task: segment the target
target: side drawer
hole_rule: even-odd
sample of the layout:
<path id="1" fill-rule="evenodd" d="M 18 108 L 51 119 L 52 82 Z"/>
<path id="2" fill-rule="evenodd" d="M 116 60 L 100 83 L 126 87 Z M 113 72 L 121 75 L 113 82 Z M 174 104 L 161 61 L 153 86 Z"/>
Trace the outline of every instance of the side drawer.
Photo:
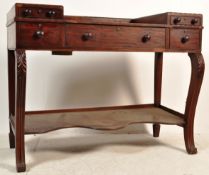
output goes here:
<path id="1" fill-rule="evenodd" d="M 181 25 L 196 26 L 200 26 L 202 23 L 202 18 L 199 16 L 188 16 L 174 15 L 175 16 L 171 16 L 171 21 L 169 22 L 173 25 Z"/>
<path id="2" fill-rule="evenodd" d="M 63 48 L 64 46 L 64 26 L 61 24 L 46 23 L 42 24 L 38 23 L 18 23 L 17 26 L 17 48 L 34 49 L 44 49 Z"/>
<path id="3" fill-rule="evenodd" d="M 62 19 L 63 17 L 63 7 L 61 6 L 52 6 L 51 8 L 46 6 L 32 6 L 28 5 L 28 6 L 19 7 L 17 12 L 17 16 L 25 18 L 39 18 L 56 19 Z"/>
<path id="4" fill-rule="evenodd" d="M 73 50 L 101 50 L 106 51 L 104 50 L 125 51 L 134 51 L 159 50 L 165 48 L 165 28 L 158 28 L 136 27 L 115 26 L 93 25 L 71 24 L 66 26 L 66 46 L 71 48 Z"/>
<path id="5" fill-rule="evenodd" d="M 170 49 L 174 49 L 187 50 L 200 50 L 201 48 L 200 43 L 201 35 L 201 31 L 197 29 L 171 29 L 170 32 Z"/>

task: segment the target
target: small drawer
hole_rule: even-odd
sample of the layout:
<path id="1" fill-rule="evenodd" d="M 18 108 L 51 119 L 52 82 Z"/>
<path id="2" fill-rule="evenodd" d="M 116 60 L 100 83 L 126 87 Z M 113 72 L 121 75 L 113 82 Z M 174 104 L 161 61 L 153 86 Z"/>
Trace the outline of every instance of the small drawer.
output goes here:
<path id="1" fill-rule="evenodd" d="M 66 45 L 74 50 L 101 50 L 128 51 L 135 51 L 156 49 L 160 49 L 165 48 L 165 29 L 159 28 L 134 27 L 116 26 L 91 25 L 72 24 L 67 26 L 66 33 Z"/>
<path id="2" fill-rule="evenodd" d="M 45 24 L 33 23 L 18 23 L 17 26 L 17 47 L 19 48 L 32 49 L 47 49 L 60 48 L 64 47 L 64 28 L 62 24 L 44 23 Z"/>
<path id="3" fill-rule="evenodd" d="M 181 25 L 196 26 L 200 26 L 202 22 L 201 23 L 201 18 L 197 16 L 182 16 L 174 15 L 176 16 L 171 16 L 171 21 L 169 22 L 173 25 Z"/>
<path id="4" fill-rule="evenodd" d="M 52 7 L 50 8 L 51 7 L 39 6 L 41 7 L 37 6 L 22 6 L 24 7 L 20 7 L 18 12 L 19 13 L 18 15 L 19 17 L 28 18 L 38 18 L 55 19 L 62 19 L 63 17 L 63 7 L 61 6 Z"/>
<path id="5" fill-rule="evenodd" d="M 199 50 L 201 49 L 200 46 L 201 31 L 197 29 L 171 29 L 170 32 L 170 48 L 172 49 L 189 50 Z"/>

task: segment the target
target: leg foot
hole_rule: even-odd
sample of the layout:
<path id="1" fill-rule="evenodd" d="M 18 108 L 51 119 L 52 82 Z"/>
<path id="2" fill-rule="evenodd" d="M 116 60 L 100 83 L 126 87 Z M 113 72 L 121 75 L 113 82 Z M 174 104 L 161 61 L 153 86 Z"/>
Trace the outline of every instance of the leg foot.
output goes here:
<path id="1" fill-rule="evenodd" d="M 16 167 L 17 172 L 25 172 L 26 171 L 26 167 L 25 163 L 18 163 L 17 162 Z"/>
<path id="2" fill-rule="evenodd" d="M 184 130 L 184 137 L 186 149 L 188 154 L 196 154 L 197 152 L 197 148 L 195 146 L 193 134 L 193 127 L 191 127 L 191 129 L 187 127 L 185 127 Z"/>
<path id="3" fill-rule="evenodd" d="M 153 137 L 159 137 L 160 129 L 160 124 L 153 124 Z"/>
<path id="4" fill-rule="evenodd" d="M 188 154 L 197 154 L 197 148 L 193 147 L 192 147 L 188 149 L 187 150 Z"/>

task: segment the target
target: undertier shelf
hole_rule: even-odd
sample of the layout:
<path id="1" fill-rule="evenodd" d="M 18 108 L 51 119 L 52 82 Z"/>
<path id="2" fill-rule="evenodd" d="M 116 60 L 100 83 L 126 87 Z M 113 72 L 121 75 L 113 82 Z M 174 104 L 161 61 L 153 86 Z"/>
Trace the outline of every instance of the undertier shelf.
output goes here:
<path id="1" fill-rule="evenodd" d="M 45 133 L 51 131 L 64 128 L 81 127 L 85 128 L 89 128 L 101 130 L 111 130 L 120 129 L 125 127 L 131 124 L 140 123 L 154 123 L 165 124 L 184 125 L 185 121 L 184 121 L 183 117 L 178 116 L 167 111 L 163 109 L 155 107 L 145 107 L 141 108 L 135 107 L 126 107 L 124 110 L 124 107 L 119 108 L 113 108 L 107 109 L 109 108 L 94 109 L 80 110 L 64 111 L 46 112 L 48 111 L 30 112 L 26 112 L 25 121 L 25 134 Z"/>

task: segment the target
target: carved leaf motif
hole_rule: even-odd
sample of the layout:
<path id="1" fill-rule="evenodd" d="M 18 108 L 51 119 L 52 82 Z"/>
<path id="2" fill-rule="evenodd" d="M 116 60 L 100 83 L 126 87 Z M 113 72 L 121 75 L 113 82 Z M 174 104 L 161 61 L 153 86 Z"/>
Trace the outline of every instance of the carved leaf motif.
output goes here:
<path id="1" fill-rule="evenodd" d="M 205 63 L 204 62 L 204 58 L 203 60 L 202 55 L 198 55 L 197 59 L 198 63 L 198 75 L 201 75 L 204 71 Z"/>
<path id="2" fill-rule="evenodd" d="M 17 50 L 16 53 L 17 66 L 17 70 L 18 76 L 21 76 L 26 74 L 26 55 L 24 50 Z"/>
<path id="3" fill-rule="evenodd" d="M 204 73 L 205 65 L 203 57 L 201 53 L 189 53 L 189 56 L 195 67 L 194 70 L 195 68 L 197 72 L 197 76 L 199 77 L 202 77 Z"/>

